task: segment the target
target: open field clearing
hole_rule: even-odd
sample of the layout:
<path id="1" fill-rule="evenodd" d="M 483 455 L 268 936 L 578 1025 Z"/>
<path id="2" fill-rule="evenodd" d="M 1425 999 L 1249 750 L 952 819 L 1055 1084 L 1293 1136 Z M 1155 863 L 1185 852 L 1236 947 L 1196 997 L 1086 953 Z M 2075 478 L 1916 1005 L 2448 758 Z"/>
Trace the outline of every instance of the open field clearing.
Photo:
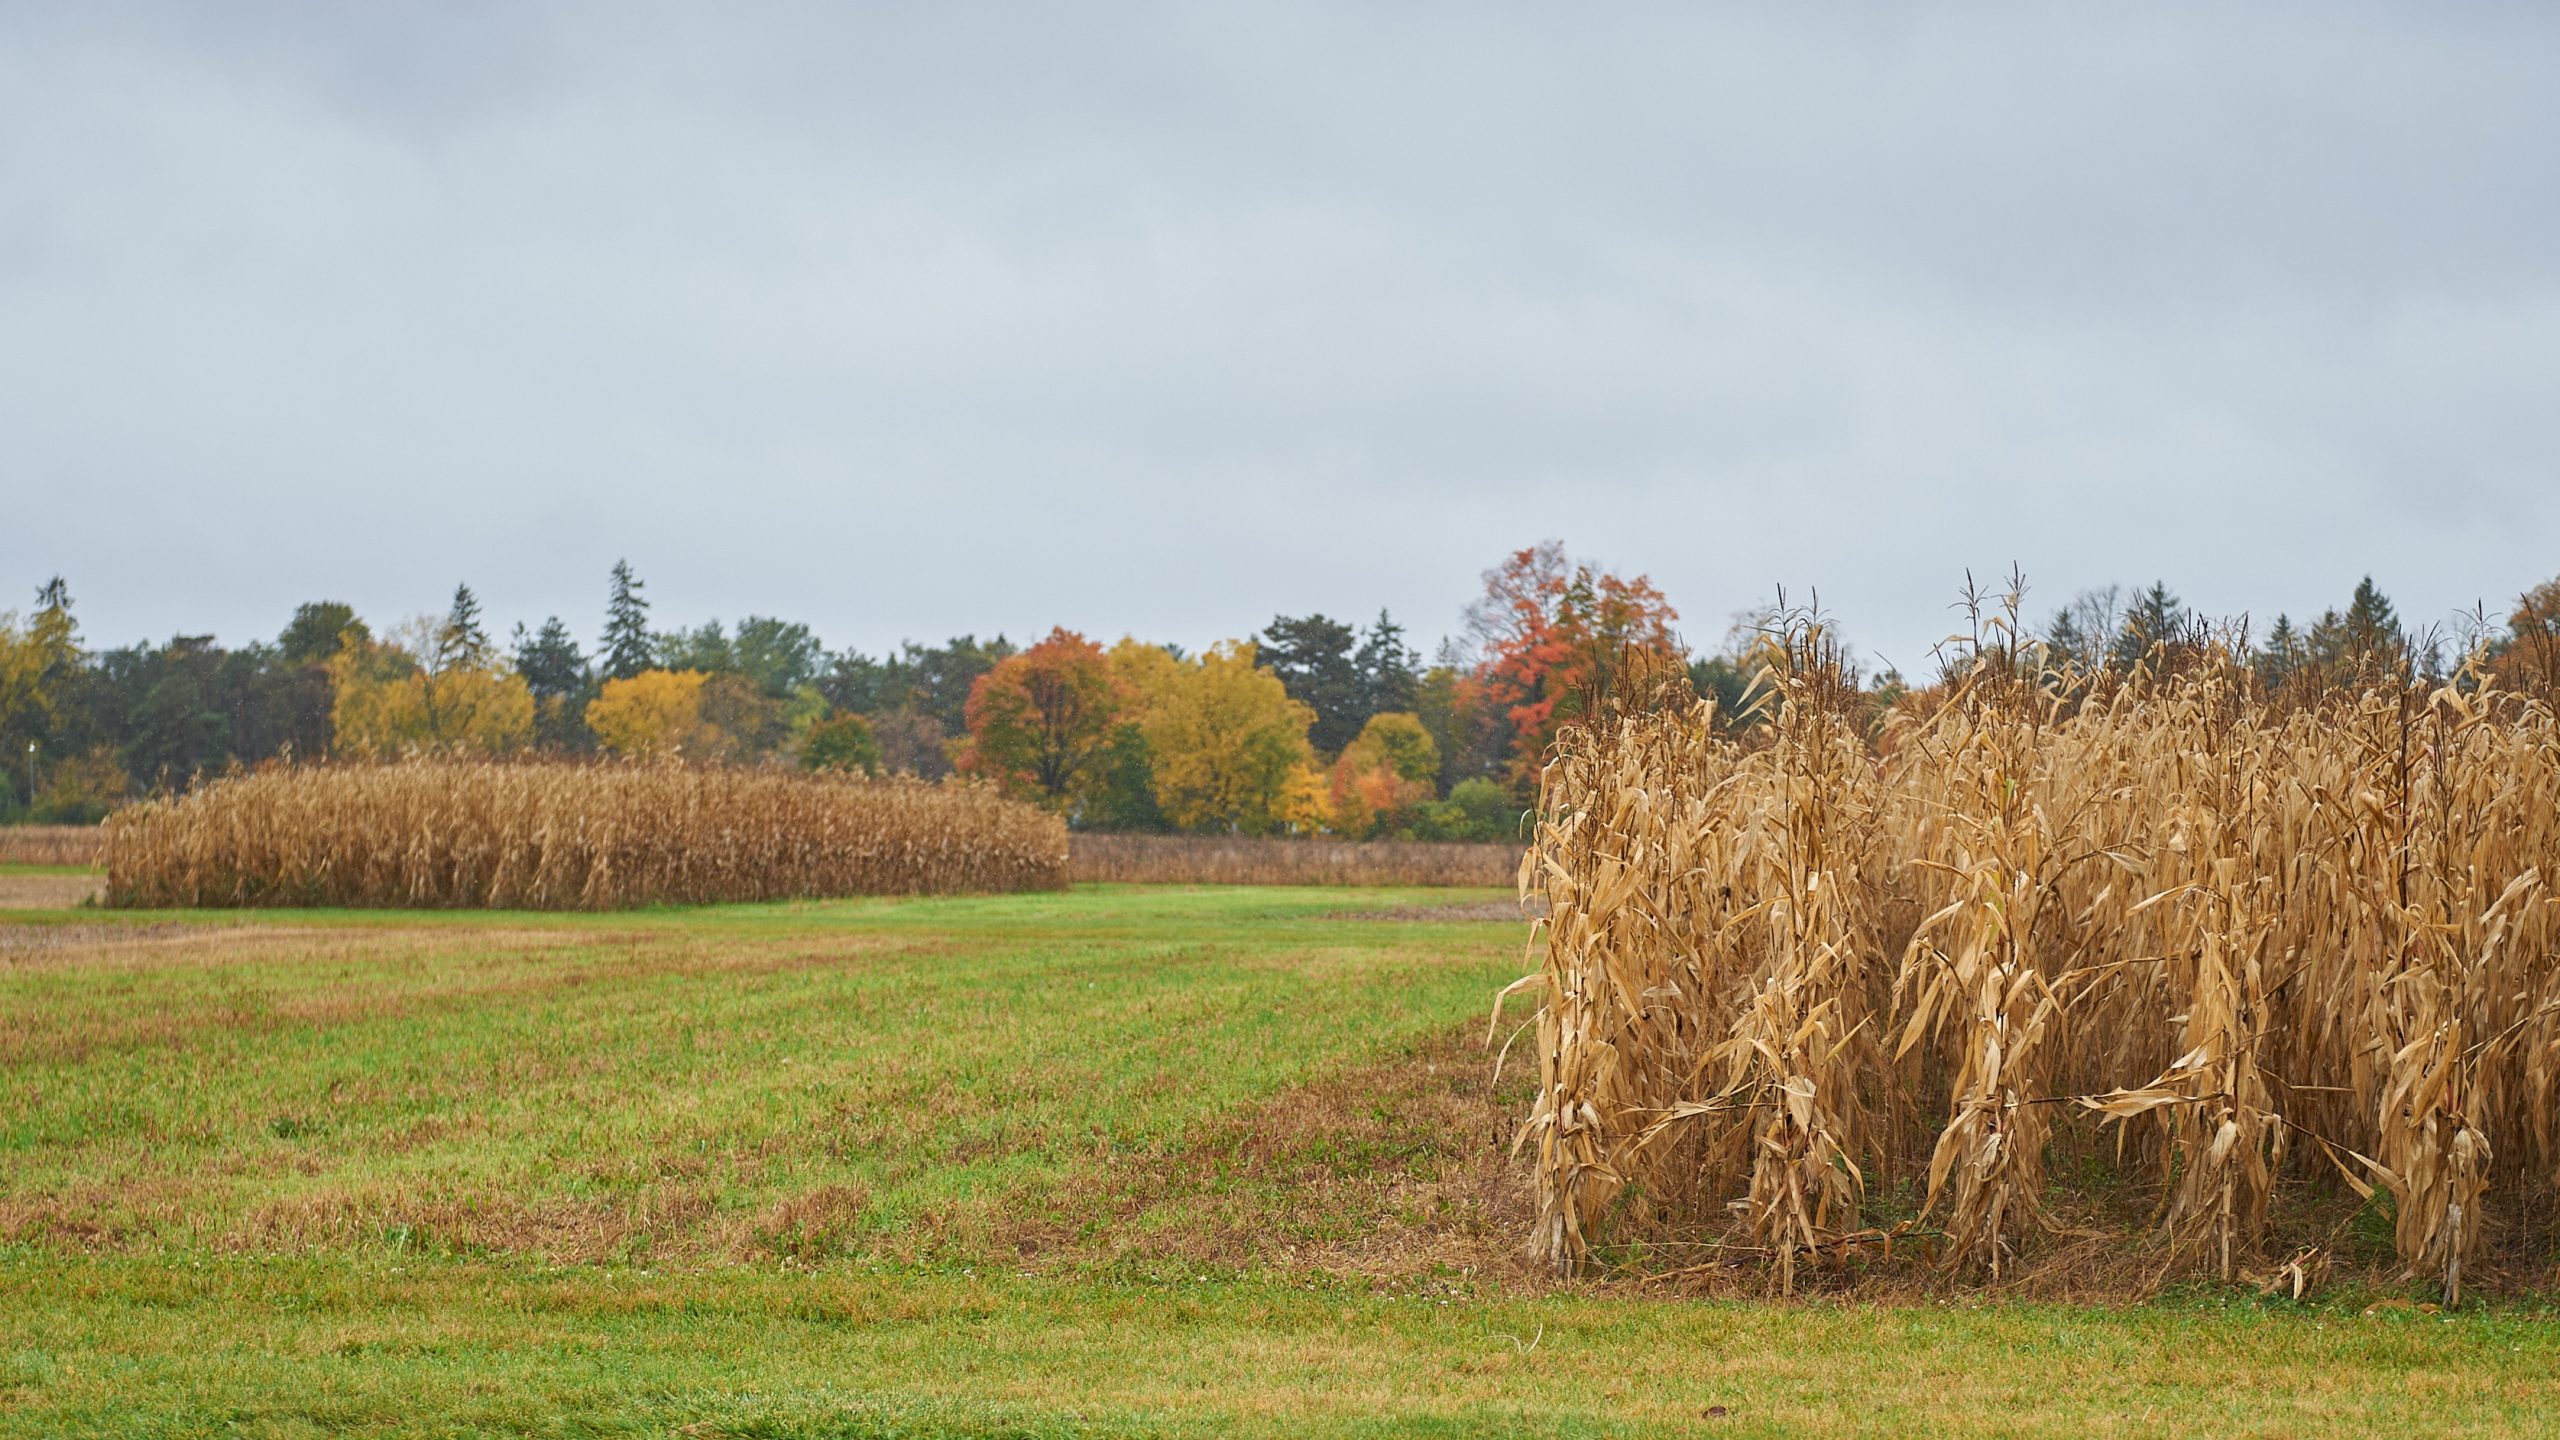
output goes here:
<path id="1" fill-rule="evenodd" d="M 79 905 L 103 892 L 103 876 L 81 867 L 0 864 L 0 910 L 65 908 Z"/>
<path id="2" fill-rule="evenodd" d="M 2327 1433 L 2346 1427 L 2485 1434 L 2529 1433 L 2560 1406 L 2560 1332 L 2514 1301 L 2446 1317 L 2200 1292 L 2145 1306 L 1763 1304 L 1672 1298 L 1638 1280 L 1553 1282 L 1529 1261 L 1530 1185 L 1497 1144 L 1528 1104 L 1526 1076 L 1490 1091 L 1481 1043 L 1487 998 L 1522 966 L 1523 928 L 1485 916 L 1495 891 L 1102 888 L 1003 898 L 857 901 L 608 914 L 18 911 L 0 915 L 0 1433 L 1225 1434 Z"/>
<path id="3" fill-rule="evenodd" d="M 1 1428 L 28 1434 L 655 1434 L 789 1436 L 1703 1435 L 2514 1435 L 2550 1433 L 2557 1345 L 2549 1321 L 2522 1317 L 2364 1320 L 2164 1307 L 2119 1311 L 2033 1306 L 1872 1310 L 1568 1296 L 1489 1300 L 1244 1278 L 1130 1284 L 985 1272 L 568 1269 L 374 1256 L 177 1263 L 23 1257 L 0 1262 Z"/>

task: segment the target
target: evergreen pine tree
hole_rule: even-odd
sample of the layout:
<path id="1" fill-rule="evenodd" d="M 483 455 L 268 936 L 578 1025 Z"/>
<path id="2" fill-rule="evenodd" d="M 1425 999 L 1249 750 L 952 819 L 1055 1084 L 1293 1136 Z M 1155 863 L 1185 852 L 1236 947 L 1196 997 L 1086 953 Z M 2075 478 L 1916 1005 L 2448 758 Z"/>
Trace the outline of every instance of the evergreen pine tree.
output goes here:
<path id="1" fill-rule="evenodd" d="M 557 615 L 548 618 L 538 630 L 529 634 L 519 622 L 514 631 L 513 658 L 517 672 L 525 681 L 535 701 L 534 727 L 536 739 L 543 748 L 558 751 L 582 751 L 592 746 L 592 736 L 583 723 L 584 709 L 594 690 L 588 664 L 564 622 Z"/>
<path id="2" fill-rule="evenodd" d="M 1355 659 L 1363 694 L 1362 723 L 1375 714 L 1414 711 L 1417 700 L 1419 655 L 1404 642 L 1404 632 L 1383 608 L 1365 633 Z"/>
<path id="3" fill-rule="evenodd" d="M 447 616 L 437 630 L 432 668 L 437 673 L 458 669 L 478 669 L 487 667 L 492 655 L 491 641 L 482 621 L 480 605 L 468 584 L 459 584 Z"/>
<path id="4" fill-rule="evenodd" d="M 1313 708 L 1316 717 L 1307 737 L 1319 752 L 1333 756 L 1355 739 L 1365 721 L 1363 676 L 1354 656 L 1355 631 L 1350 626 L 1318 613 L 1301 618 L 1279 616 L 1257 641 L 1258 662 L 1272 670 L 1291 697 Z"/>
<path id="5" fill-rule="evenodd" d="M 2158 580 L 2152 586 L 2136 595 L 2114 647 L 2113 659 L 2118 666 L 2129 667 L 2145 658 L 2154 648 L 2180 639 L 2190 619 L 2181 601 Z"/>
<path id="6" fill-rule="evenodd" d="M 2346 640 L 2351 654 L 2372 657 L 2386 664 L 2396 663 L 2408 653 L 2408 639 L 2397 619 L 2395 609 L 2369 575 L 2362 578 L 2354 592 L 2344 620 Z"/>
<path id="7" fill-rule="evenodd" d="M 648 602 L 639 594 L 644 584 L 635 576 L 627 560 L 618 560 L 612 570 L 612 588 L 601 646 L 601 665 L 606 678 L 628 679 L 652 667 L 653 661 L 652 639 L 647 624 Z"/>
<path id="8" fill-rule="evenodd" d="M 57 690 L 67 674 L 77 666 L 80 657 L 77 623 L 72 614 L 72 601 L 64 578 L 57 574 L 37 591 L 38 607 L 32 619 L 30 634 L 44 663 L 39 684 L 49 691 Z"/>
<path id="9" fill-rule="evenodd" d="M 2090 648 L 2090 638 L 2083 632 L 2071 611 L 2067 609 L 2055 613 L 2047 629 L 2045 641 L 2051 662 L 2057 664 L 2084 661 Z"/>
<path id="10" fill-rule="evenodd" d="M 528 634 L 520 624 L 515 630 L 514 665 L 537 700 L 572 695 L 586 687 L 587 669 L 583 655 L 564 623 L 557 615 L 547 618 L 539 630 Z"/>
<path id="11" fill-rule="evenodd" d="M 2398 621 L 2393 607 L 2369 575 L 2359 581 L 2346 611 L 2327 610 L 2311 630 L 2307 647 L 2310 658 L 2340 680 L 2371 669 L 2405 670 L 2410 658 L 2409 640 Z"/>
<path id="12" fill-rule="evenodd" d="M 2253 659 L 2253 665 L 2263 683 L 2270 687 L 2282 686 L 2289 681 L 2307 657 L 2304 639 L 2291 623 L 2288 615 L 2281 613 Z"/>

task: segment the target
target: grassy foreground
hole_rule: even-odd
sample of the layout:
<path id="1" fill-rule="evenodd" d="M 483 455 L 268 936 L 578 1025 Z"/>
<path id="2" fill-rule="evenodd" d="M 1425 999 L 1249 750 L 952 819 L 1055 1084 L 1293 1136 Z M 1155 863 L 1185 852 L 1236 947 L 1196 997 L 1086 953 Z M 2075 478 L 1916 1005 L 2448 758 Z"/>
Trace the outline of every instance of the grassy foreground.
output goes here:
<path id="1" fill-rule="evenodd" d="M 0 917 L 0 1434 L 1477 1435 L 2535 1433 L 2560 1406 L 2560 1331 L 2522 1308 L 2435 1317 L 2196 1300 L 2129 1308 L 1760 1305 L 1649 1299 L 1629 1287 L 1557 1291 L 1516 1269 L 1519 1195 L 1492 1141 L 1518 1095 L 1488 1096 L 1478 1036 L 1490 991 L 1521 968 L 1519 926 L 1474 917 L 1489 893 L 1091 888 L 1066 895 L 551 916 L 318 913 L 180 917 L 49 910 Z"/>

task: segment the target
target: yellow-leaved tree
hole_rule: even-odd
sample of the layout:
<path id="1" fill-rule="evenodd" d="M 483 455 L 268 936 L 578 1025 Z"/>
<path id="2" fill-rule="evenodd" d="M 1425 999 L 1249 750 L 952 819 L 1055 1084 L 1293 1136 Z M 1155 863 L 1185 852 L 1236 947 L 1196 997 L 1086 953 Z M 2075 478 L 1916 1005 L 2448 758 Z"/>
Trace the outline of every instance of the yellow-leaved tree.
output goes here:
<path id="1" fill-rule="evenodd" d="M 76 629 L 70 615 L 70 602 L 62 581 L 58 577 L 42 588 L 43 604 L 22 628 L 15 611 L 0 611 L 0 738 L 10 742 L 5 758 L 14 760 L 22 755 L 24 744 L 47 729 L 63 688 L 74 676 L 79 657 Z"/>
<path id="2" fill-rule="evenodd" d="M 704 694 L 709 677 L 703 671 L 650 669 L 630 677 L 607 681 L 585 711 L 586 722 L 605 749 L 622 756 L 717 755 L 725 750 L 723 734 L 704 717 Z"/>
<path id="3" fill-rule="evenodd" d="M 1125 645 L 1112 654 L 1116 671 L 1137 688 L 1154 796 L 1165 817 L 1183 829 L 1261 834 L 1321 824 L 1326 784 L 1315 769 L 1307 733 L 1314 711 L 1290 697 L 1277 676 L 1258 666 L 1251 642 L 1221 642 L 1193 661 L 1148 658 Z"/>
<path id="4" fill-rule="evenodd" d="M 357 625 L 345 630 L 341 650 L 327 662 L 334 693 L 332 712 L 333 746 L 342 753 L 381 758 L 413 750 L 497 754 L 521 749 L 531 740 L 535 708 L 529 685 L 486 645 L 456 644 L 450 622 L 421 619 L 402 626 L 389 641 L 374 641 Z"/>

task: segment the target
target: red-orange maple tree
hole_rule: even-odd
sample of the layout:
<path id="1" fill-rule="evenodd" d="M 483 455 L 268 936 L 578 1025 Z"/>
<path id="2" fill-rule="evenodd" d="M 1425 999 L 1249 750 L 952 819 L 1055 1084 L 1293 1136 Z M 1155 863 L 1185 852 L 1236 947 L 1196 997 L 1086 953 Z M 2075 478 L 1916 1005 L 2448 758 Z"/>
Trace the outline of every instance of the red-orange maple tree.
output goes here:
<path id="1" fill-rule="evenodd" d="M 1570 561 L 1558 541 L 1519 550 L 1485 576 L 1486 592 L 1469 611 L 1470 630 L 1482 649 L 1477 674 L 1494 709 L 1505 718 L 1512 732 L 1510 751 L 1515 781 L 1525 785 L 1534 778 L 1558 729 L 1611 685 L 1633 662 L 1676 659 L 1680 649 L 1671 629 L 1678 613 L 1645 575 L 1628 579 Z"/>
<path id="2" fill-rule="evenodd" d="M 1123 701 L 1102 648 L 1077 633 L 1056 627 L 1043 641 L 1004 659 L 974 682 L 963 712 L 970 735 L 960 768 L 995 779 L 1005 790 L 1059 803 L 1093 758 L 1108 745 Z"/>

